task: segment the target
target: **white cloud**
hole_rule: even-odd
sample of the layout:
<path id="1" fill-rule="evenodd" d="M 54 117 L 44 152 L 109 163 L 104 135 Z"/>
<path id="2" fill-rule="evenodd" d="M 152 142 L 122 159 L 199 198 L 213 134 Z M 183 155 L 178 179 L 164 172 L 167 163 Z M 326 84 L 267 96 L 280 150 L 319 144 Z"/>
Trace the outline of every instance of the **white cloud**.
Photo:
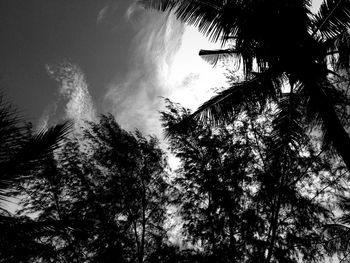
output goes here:
<path id="1" fill-rule="evenodd" d="M 178 36 L 182 34 L 183 30 L 183 26 L 171 16 L 165 14 L 142 12 L 137 14 L 128 10 L 129 18 L 132 12 L 131 18 L 137 27 L 137 32 L 132 43 L 131 67 L 127 75 L 122 79 L 116 79 L 109 84 L 107 92 L 105 96 L 105 110 L 110 112 L 115 115 L 119 123 L 125 128 L 131 130 L 137 128 L 146 134 L 155 134 L 160 137 L 160 126 L 158 110 L 161 108 L 162 102 L 160 96 L 164 96 L 166 88 L 162 80 L 162 76 L 170 65 L 178 48 L 181 44 L 181 40 Z"/>
<path id="2" fill-rule="evenodd" d="M 159 97 L 167 97 L 192 109 L 196 108 L 213 94 L 211 89 L 225 85 L 225 79 L 222 68 L 214 68 L 199 57 L 199 49 L 219 48 L 218 44 L 211 43 L 194 28 L 186 26 L 175 18 L 174 14 L 167 14 L 149 10 L 144 10 L 133 3 L 125 13 L 136 30 L 136 34 L 133 40 L 130 69 L 125 78 L 115 80 L 109 84 L 105 97 L 105 110 L 112 113 L 123 127 L 130 130 L 137 128 L 146 134 L 154 134 L 161 137 L 161 125 L 159 119 L 159 110 L 163 109 L 163 100 Z"/>
<path id="3" fill-rule="evenodd" d="M 41 119 L 41 124 L 47 127 L 49 122 L 56 122 L 62 119 L 66 120 L 67 119 L 73 120 L 75 124 L 75 131 L 79 131 L 82 126 L 84 126 L 84 121 L 94 121 L 96 118 L 96 111 L 91 97 L 89 93 L 88 86 L 83 72 L 77 65 L 69 62 L 64 62 L 56 64 L 47 65 L 46 68 L 49 75 L 58 82 L 59 88 L 57 100 L 45 110 Z"/>
<path id="4" fill-rule="evenodd" d="M 105 19 L 110 8 L 108 5 L 106 6 L 100 10 L 97 16 L 97 23 L 102 23 Z"/>

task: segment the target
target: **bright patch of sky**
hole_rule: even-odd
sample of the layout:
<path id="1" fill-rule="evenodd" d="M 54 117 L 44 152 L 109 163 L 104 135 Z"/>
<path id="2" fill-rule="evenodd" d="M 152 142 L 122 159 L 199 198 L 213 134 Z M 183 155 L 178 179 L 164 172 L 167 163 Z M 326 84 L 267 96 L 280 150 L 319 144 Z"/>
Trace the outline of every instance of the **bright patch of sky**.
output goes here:
<path id="1" fill-rule="evenodd" d="M 64 92 L 66 84 L 62 81 L 58 86 L 59 91 L 56 100 L 46 107 L 40 120 L 42 124 L 48 123 L 50 118 L 60 120 L 56 113 L 63 109 L 63 116 L 76 120 L 82 118 L 91 120 L 96 111 L 105 113 L 110 112 L 114 115 L 123 127 L 130 130 L 137 128 L 146 134 L 154 134 L 161 138 L 161 126 L 159 120 L 159 110 L 163 110 L 164 102 L 161 97 L 165 97 L 177 102 L 188 108 L 194 110 L 202 103 L 214 95 L 214 89 L 226 86 L 225 68 L 219 65 L 214 67 L 202 59 L 198 54 L 201 49 L 220 49 L 219 43 L 211 43 L 193 27 L 184 25 L 173 16 L 158 12 L 143 9 L 134 2 L 128 4 L 122 2 L 111 2 L 101 7 L 96 14 L 95 21 L 98 31 L 107 26 L 116 37 L 129 46 L 114 46 L 115 54 L 125 53 L 120 62 L 120 69 L 109 67 L 108 71 L 114 72 L 114 76 L 104 86 L 99 88 L 101 99 L 91 96 L 96 94 L 96 79 L 91 74 L 91 69 L 85 72 L 80 68 L 91 68 L 96 71 L 101 70 L 97 66 L 87 66 L 73 59 L 72 63 L 77 69 L 74 77 L 70 76 L 69 83 L 74 83 L 69 92 Z M 321 0 L 313 1 L 313 13 L 318 10 Z M 107 38 L 104 42 L 111 40 L 115 45 L 119 41 Z M 126 36 L 126 30 L 131 40 L 121 39 Z M 108 51 L 111 58 L 113 50 L 111 45 Z M 93 85 L 88 86 L 86 79 L 91 80 Z M 109 55 L 101 53 L 104 57 Z"/>
<path id="2" fill-rule="evenodd" d="M 162 139 L 162 131 L 158 112 L 164 108 L 163 96 L 179 103 L 185 107 L 195 110 L 199 105 L 215 94 L 214 89 L 226 86 L 225 67 L 219 65 L 214 67 L 202 59 L 198 54 L 201 49 L 219 49 L 221 44 L 209 42 L 196 28 L 182 24 L 173 15 L 143 9 L 134 2 L 124 12 L 124 21 L 135 32 L 131 42 L 128 61 L 120 62 L 128 65 L 128 69 L 122 77 L 118 73 L 107 86 L 101 103 L 103 112 L 111 112 L 123 128 L 130 130 L 139 129 L 145 134 L 154 134 Z M 74 90 L 68 93 L 59 93 L 68 100 L 65 108 L 66 116 L 75 120 L 82 118 L 91 120 L 96 111 L 94 106 L 82 71 L 78 70 L 75 75 Z M 120 5 L 116 4 L 108 4 L 97 13 L 96 20 L 97 24 L 111 23 L 111 19 Z M 321 1 L 313 1 L 312 12 L 317 12 Z M 42 120 L 46 120 L 50 114 L 46 111 L 43 115 Z M 57 102 L 50 107 L 51 111 L 55 111 Z M 59 90 L 63 91 L 66 84 L 62 83 Z M 171 157 L 173 165 L 177 161 Z M 111 27 L 117 30 L 118 25 Z"/>
<path id="3" fill-rule="evenodd" d="M 225 69 L 221 67 L 213 67 L 203 60 L 198 54 L 201 49 L 208 49 L 219 48 L 219 44 L 210 43 L 205 37 L 200 34 L 196 28 L 183 25 L 172 14 L 168 15 L 158 12 L 138 9 L 134 5 L 125 12 L 127 17 L 137 29 L 132 45 L 133 52 L 130 57 L 132 66 L 125 78 L 118 78 L 109 83 L 105 99 L 106 110 L 112 112 L 123 126 L 128 129 L 137 128 L 146 133 L 161 136 L 161 129 L 159 119 L 159 110 L 163 109 L 164 97 L 180 103 L 184 106 L 194 110 L 207 99 L 213 95 L 213 88 L 225 86 L 226 80 L 224 75 Z"/>
<path id="4" fill-rule="evenodd" d="M 67 118 L 75 119 L 94 119 L 95 113 L 112 113 L 124 128 L 131 130 L 138 128 L 145 134 L 154 134 L 162 139 L 162 133 L 158 110 L 164 109 L 164 100 L 160 97 L 166 97 L 193 110 L 213 95 L 215 89 L 226 85 L 225 76 L 225 68 L 220 66 L 213 67 L 198 56 L 200 49 L 220 49 L 219 43 L 211 43 L 193 27 L 186 26 L 171 15 L 143 9 L 134 1 L 126 0 L 113 1 L 107 0 L 71 0 L 52 1 L 40 0 L 26 1 L 14 0 L 1 2 L 0 14 L 3 19 L 2 27 L 1 56 L 3 62 L 0 66 L 1 83 L 8 95 L 15 99 L 15 103 L 35 121 L 40 117 L 40 125 L 49 125 Z M 46 65 L 76 68 L 73 75 L 66 76 L 66 81 L 56 82 Z M 317 10 L 321 1 L 313 1 L 313 12 Z M 67 60 L 71 62 L 70 66 L 61 64 Z"/>
<path id="5" fill-rule="evenodd" d="M 311 11 L 312 13 L 316 13 L 319 9 L 321 4 L 323 1 L 324 0 L 313 0 L 312 3 Z"/>

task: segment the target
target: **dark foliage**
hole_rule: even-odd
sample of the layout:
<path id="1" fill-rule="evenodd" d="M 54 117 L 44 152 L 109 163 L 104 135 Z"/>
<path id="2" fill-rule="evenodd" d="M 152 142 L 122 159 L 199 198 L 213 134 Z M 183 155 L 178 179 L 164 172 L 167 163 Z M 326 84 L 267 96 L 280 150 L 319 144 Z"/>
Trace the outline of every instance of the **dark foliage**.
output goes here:
<path id="1" fill-rule="evenodd" d="M 330 208 L 321 196 L 320 188 L 329 187 L 329 181 L 314 182 L 316 178 L 321 178 L 324 173 L 329 179 L 336 177 L 328 162 L 306 142 L 295 144 L 292 139 L 283 139 L 280 135 L 286 128 L 282 119 L 278 126 L 268 111 L 253 119 L 237 115 L 231 125 L 211 127 L 201 122 L 188 122 L 188 129 L 185 134 L 180 131 L 170 133 L 169 137 L 170 147 L 174 154 L 182 161 L 175 182 L 179 190 L 175 203 L 179 205 L 180 213 L 183 220 L 184 236 L 191 245 L 200 250 L 208 262 L 298 262 L 299 255 L 303 257 L 303 262 L 312 262 L 322 259 L 325 253 L 323 248 L 324 237 L 322 233 L 323 226 L 330 218 Z M 168 101 L 168 111 L 161 114 L 166 130 L 191 114 L 188 110 Z M 330 189 L 336 189 L 338 184 L 334 183 Z M 298 125 L 292 122 L 288 125 Z M 306 192 L 310 189 L 315 192 Z M 284 113 L 280 113 L 281 119 Z"/>
<path id="2" fill-rule="evenodd" d="M 70 128 L 70 124 L 66 123 L 62 125 L 58 125 L 47 130 L 43 130 L 36 134 L 32 134 L 31 126 L 23 122 L 15 108 L 5 101 L 1 95 L 0 110 L 0 204 L 0 262 L 26 262 L 30 259 L 32 255 L 50 253 L 50 248 L 42 245 L 36 240 L 42 235 L 46 233 L 59 231 L 66 227 L 72 226 L 74 222 L 48 220 L 44 222 L 37 223 L 26 217 L 12 217 L 5 207 L 11 205 L 11 198 L 15 201 L 14 197 L 21 192 L 18 188 L 19 184 L 32 177 L 34 171 L 40 168 L 47 155 L 59 147 Z"/>
<path id="3" fill-rule="evenodd" d="M 220 41 L 227 49 L 210 51 L 204 50 L 199 53 L 204 57 L 208 57 L 209 62 L 214 62 L 231 54 L 243 63 L 244 78 L 242 82 L 231 83 L 231 87 L 221 92 L 206 102 L 188 118 L 211 122 L 215 125 L 230 122 L 233 114 L 246 111 L 247 108 L 264 108 L 272 102 L 282 109 L 284 97 L 282 93 L 290 82 L 288 95 L 299 98 L 293 102 L 303 107 L 303 115 L 311 117 L 301 120 L 312 127 L 316 120 L 327 138 L 349 168 L 350 164 L 350 139 L 344 124 L 344 115 L 339 115 L 336 109 L 340 107 L 344 109 L 350 104 L 346 95 L 339 93 L 338 82 L 349 83 L 350 54 L 349 43 L 350 9 L 350 2 L 345 0 L 323 0 L 320 9 L 316 15 L 311 14 L 310 10 L 311 1 L 307 0 L 240 1 L 236 0 L 228 1 L 218 0 L 138 0 L 143 6 L 154 8 L 161 11 L 173 11 L 178 19 L 195 26 L 204 34 L 214 41 Z M 176 126 L 186 126 L 185 120 Z"/>
<path id="4" fill-rule="evenodd" d="M 164 153 L 158 148 L 158 141 L 154 138 L 147 139 L 138 132 L 133 134 L 122 129 L 111 115 L 103 116 L 98 123 L 89 123 L 83 138 L 77 139 L 72 138 L 65 141 L 63 148 L 55 155 L 47 159 L 41 170 L 36 172 L 34 179 L 27 181 L 25 186 L 27 197 L 23 199 L 21 214 L 36 214 L 35 222 L 44 222 L 52 218 L 59 220 L 80 220 L 84 225 L 84 231 L 72 228 L 59 232 L 49 233 L 39 244 L 50 247 L 56 252 L 49 255 L 37 255 L 37 259 L 48 260 L 62 260 L 69 262 L 150 262 L 149 258 L 155 256 L 156 251 L 164 246 L 166 235 L 164 225 L 167 203 L 166 162 Z"/>

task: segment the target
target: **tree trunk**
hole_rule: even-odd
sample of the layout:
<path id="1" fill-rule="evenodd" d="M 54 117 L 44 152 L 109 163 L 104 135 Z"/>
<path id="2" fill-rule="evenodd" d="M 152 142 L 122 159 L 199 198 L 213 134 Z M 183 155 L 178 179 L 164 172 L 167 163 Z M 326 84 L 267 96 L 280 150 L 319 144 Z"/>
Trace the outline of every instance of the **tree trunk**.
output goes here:
<path id="1" fill-rule="evenodd" d="M 210 227 L 210 236 L 212 248 L 212 254 L 215 255 L 216 255 L 216 247 L 215 234 L 213 218 L 213 213 L 212 204 L 211 195 L 209 191 L 208 194 L 208 216 Z"/>
<path id="2" fill-rule="evenodd" d="M 140 243 L 138 234 L 137 229 L 137 224 L 136 219 L 133 219 L 133 223 L 132 221 L 133 226 L 135 241 L 136 249 L 136 253 L 138 261 L 140 261 Z"/>
<path id="3" fill-rule="evenodd" d="M 234 262 L 236 255 L 236 240 L 234 234 L 234 217 L 232 211 L 229 211 L 229 231 L 230 245 L 229 243 L 230 250 L 230 254 L 232 262 Z"/>
<path id="4" fill-rule="evenodd" d="M 280 209 L 281 204 L 280 200 L 280 196 L 277 196 L 277 203 L 273 214 L 271 220 L 271 227 L 270 225 L 271 235 L 270 243 L 269 245 L 268 252 L 265 263 L 270 263 L 275 245 L 276 238 L 278 226 L 278 222 Z"/>

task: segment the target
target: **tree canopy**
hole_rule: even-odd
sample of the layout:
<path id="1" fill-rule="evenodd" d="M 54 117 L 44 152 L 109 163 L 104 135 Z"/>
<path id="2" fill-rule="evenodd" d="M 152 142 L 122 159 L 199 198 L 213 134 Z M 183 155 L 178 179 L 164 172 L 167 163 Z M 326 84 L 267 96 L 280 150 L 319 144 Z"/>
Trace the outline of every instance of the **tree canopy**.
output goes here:
<path id="1" fill-rule="evenodd" d="M 282 121 L 307 123 L 312 126 L 316 125 L 322 128 L 326 140 L 331 143 L 350 169 L 350 139 L 345 127 L 346 117 L 337 113 L 339 107 L 343 109 L 348 108 L 349 100 L 347 94 L 339 83 L 348 86 L 349 80 L 349 50 L 350 2 L 343 0 L 324 0 L 317 14 L 313 15 L 310 11 L 311 1 L 302 0 L 250 1 L 243 1 L 159 0 L 140 0 L 141 5 L 163 11 L 173 11 L 178 19 L 195 26 L 205 35 L 215 41 L 220 41 L 228 49 L 209 51 L 201 51 L 200 54 L 216 61 L 220 56 L 233 55 L 242 63 L 245 78 L 240 82 L 232 82 L 230 87 L 222 91 L 199 107 L 189 118 L 200 120 L 209 120 L 213 123 L 227 123 L 232 120 L 232 115 L 242 112 L 251 107 L 265 108 L 269 103 L 274 103 L 281 109 L 280 114 L 286 114 L 285 109 L 292 108 L 302 108 L 302 115 L 298 116 L 292 115 L 287 118 L 281 118 L 278 113 L 275 118 L 277 126 Z M 286 95 L 289 99 L 289 107 L 286 107 Z M 183 127 L 187 122 L 182 122 Z"/>
<path id="2" fill-rule="evenodd" d="M 168 150 L 155 136 L 143 135 L 139 130 L 129 131 L 122 128 L 112 114 L 102 115 L 95 121 L 86 121 L 82 132 L 78 134 L 71 133 L 72 121 L 34 132 L 31 124 L 19 117 L 18 111 L 1 97 L 0 110 L 0 262 L 86 262 L 165 263 L 206 262 L 271 263 L 324 262 L 326 257 L 337 254 L 342 261 L 348 260 L 350 236 L 349 174 L 350 162 L 349 114 L 350 46 L 350 0 L 323 0 L 318 12 L 314 14 L 310 12 L 311 0 L 137 0 L 144 7 L 173 12 L 178 19 L 195 26 L 210 39 L 222 43 L 221 50 L 201 50 L 198 54 L 213 64 L 230 55 L 242 64 L 243 79 L 237 80 L 231 70 L 228 77 L 229 87 L 220 91 L 193 112 L 167 99 L 165 108 L 160 114 Z M 3 204 L 11 199 L 19 200 L 16 213 L 12 215 Z M 169 167 L 166 150 L 170 151 L 179 161 L 177 169 Z"/>

